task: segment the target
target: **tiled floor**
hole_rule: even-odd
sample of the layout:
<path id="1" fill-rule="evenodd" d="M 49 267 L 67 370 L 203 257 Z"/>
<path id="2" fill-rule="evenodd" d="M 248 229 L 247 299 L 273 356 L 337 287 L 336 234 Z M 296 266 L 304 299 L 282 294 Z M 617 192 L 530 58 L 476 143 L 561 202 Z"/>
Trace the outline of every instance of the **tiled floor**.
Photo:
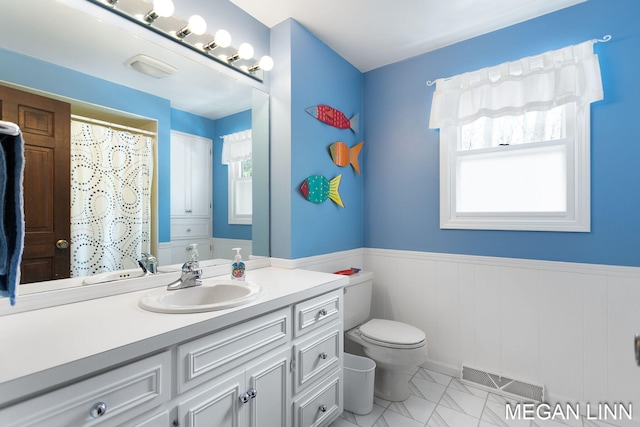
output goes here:
<path id="1" fill-rule="evenodd" d="M 562 421 L 554 420 L 506 420 L 505 408 L 506 402 L 516 403 L 502 396 L 469 386 L 452 377 L 420 367 L 412 377 L 410 383 L 411 393 L 409 398 L 402 402 L 390 402 L 375 398 L 372 413 L 362 416 L 345 411 L 330 427 L 491 427 L 499 426 L 506 427 L 612 427 L 611 424 L 583 419 L 578 420 L 572 419 Z"/>

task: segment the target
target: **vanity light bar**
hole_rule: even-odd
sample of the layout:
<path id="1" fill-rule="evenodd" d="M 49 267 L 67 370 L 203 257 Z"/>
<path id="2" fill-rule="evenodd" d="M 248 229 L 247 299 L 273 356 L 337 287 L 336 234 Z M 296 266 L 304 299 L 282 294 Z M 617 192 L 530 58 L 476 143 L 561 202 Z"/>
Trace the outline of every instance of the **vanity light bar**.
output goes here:
<path id="1" fill-rule="evenodd" d="M 242 43 L 237 50 L 231 46 L 231 35 L 224 29 L 217 30 L 214 36 L 206 33 L 207 25 L 204 19 L 198 15 L 194 15 L 186 22 L 173 15 L 174 7 L 172 0 L 154 0 L 151 8 L 147 0 L 86 0 L 114 13 L 167 38 L 208 58 L 231 68 L 258 81 L 263 82 L 263 74 L 258 72 L 270 71 L 273 67 L 273 60 L 268 56 L 263 56 L 258 63 L 252 63 L 255 49 L 248 43 Z"/>

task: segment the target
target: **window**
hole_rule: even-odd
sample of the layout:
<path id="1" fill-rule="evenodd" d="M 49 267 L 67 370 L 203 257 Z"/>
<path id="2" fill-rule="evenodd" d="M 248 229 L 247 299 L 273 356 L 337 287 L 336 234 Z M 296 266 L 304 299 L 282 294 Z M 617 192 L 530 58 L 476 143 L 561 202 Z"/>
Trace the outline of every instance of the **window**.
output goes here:
<path id="1" fill-rule="evenodd" d="M 439 81 L 432 105 L 430 128 L 440 128 L 440 228 L 510 230 L 564 231 L 586 232 L 590 230 L 590 158 L 589 153 L 590 103 L 603 98 L 597 57 L 592 53 L 592 41 L 579 45 Z"/>
<path id="2" fill-rule="evenodd" d="M 228 224 L 252 224 L 252 147 L 251 130 L 248 130 L 224 136 L 222 159 L 222 163 L 228 165 Z"/>

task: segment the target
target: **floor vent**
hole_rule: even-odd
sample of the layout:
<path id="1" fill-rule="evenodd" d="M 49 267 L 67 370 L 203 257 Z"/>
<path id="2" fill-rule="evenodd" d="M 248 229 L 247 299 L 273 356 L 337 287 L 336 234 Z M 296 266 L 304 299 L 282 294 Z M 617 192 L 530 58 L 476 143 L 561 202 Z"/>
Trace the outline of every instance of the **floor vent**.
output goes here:
<path id="1" fill-rule="evenodd" d="M 544 387 L 526 382 L 491 373 L 463 365 L 461 377 L 462 381 L 474 386 L 480 386 L 485 389 L 516 399 L 525 399 L 530 401 L 541 402 L 544 400 Z"/>

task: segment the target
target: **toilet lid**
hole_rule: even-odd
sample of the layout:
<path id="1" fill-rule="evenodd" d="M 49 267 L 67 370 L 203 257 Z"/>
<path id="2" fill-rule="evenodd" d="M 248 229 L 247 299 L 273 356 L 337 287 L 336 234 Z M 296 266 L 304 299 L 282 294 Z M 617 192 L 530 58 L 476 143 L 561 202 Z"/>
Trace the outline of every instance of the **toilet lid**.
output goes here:
<path id="1" fill-rule="evenodd" d="M 418 348 L 425 344 L 426 337 L 423 331 L 417 328 L 407 324 L 390 320 L 378 319 L 372 319 L 360 327 L 360 333 L 362 338 L 366 341 L 386 347 L 397 348 Z"/>

